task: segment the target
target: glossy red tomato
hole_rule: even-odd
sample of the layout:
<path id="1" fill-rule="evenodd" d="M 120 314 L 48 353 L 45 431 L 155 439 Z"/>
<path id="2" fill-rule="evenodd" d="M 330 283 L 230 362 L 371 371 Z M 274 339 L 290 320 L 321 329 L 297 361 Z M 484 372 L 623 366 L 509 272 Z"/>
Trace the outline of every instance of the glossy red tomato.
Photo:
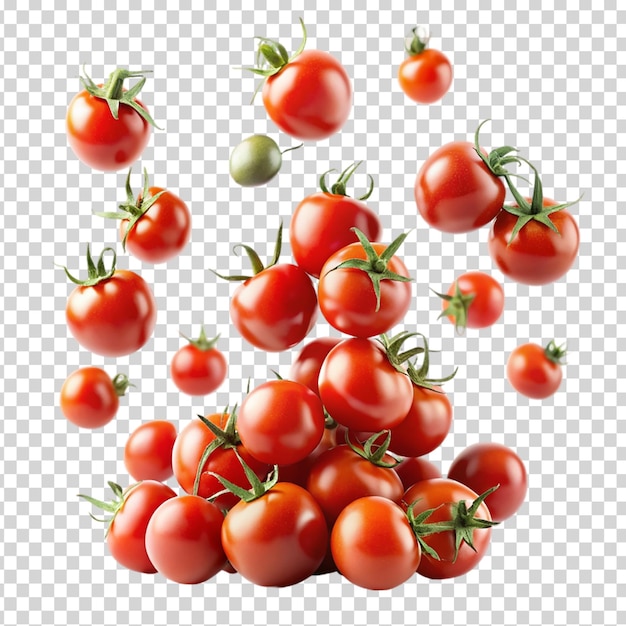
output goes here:
<path id="1" fill-rule="evenodd" d="M 419 565 L 421 552 L 413 531 L 402 508 L 386 498 L 375 496 L 369 496 L 355 500 L 344 509 L 337 519 L 331 533 L 331 547 L 332 555 L 339 572 L 354 584 L 367 589 L 376 590 L 391 589 L 400 585 L 412 577 Z"/>
<path id="2" fill-rule="evenodd" d="M 167 480 L 173 475 L 172 462 L 172 451 L 177 434 L 176 427 L 173 423 L 166 420 L 154 420 L 145 423 L 136 428 L 127 439 L 124 450 L 124 464 L 130 475 L 136 480 L 154 480 L 163 482 Z"/>
<path id="3" fill-rule="evenodd" d="M 561 360 L 564 354 L 563 350 L 556 347 L 552 341 L 546 348 L 534 343 L 523 344 L 514 349 L 509 356 L 506 369 L 508 379 L 512 386 L 520 393 L 530 398 L 537 399 L 544 399 L 556 393 L 562 381 L 562 371 Z"/>
<path id="4" fill-rule="evenodd" d="M 260 497 L 249 502 L 241 501 L 228 512 L 222 528 L 222 544 L 229 562 L 244 578 L 258 585 L 281 587 L 296 584 L 313 574 L 324 558 L 328 540 L 328 532 L 323 513 L 313 497 L 303 488 L 290 483 L 280 482 Z"/>
<path id="5" fill-rule="evenodd" d="M 303 269 L 291 264 L 280 264 L 268 267 L 238 286 L 231 300 L 230 308 L 231 320 L 241 335 L 255 347 L 268 351 L 284 351 L 296 345 L 305 338 L 315 325 L 318 310 L 316 293 L 310 278 Z"/>
<path id="6" fill-rule="evenodd" d="M 400 462 L 394 469 L 400 478 L 406 491 L 417 482 L 434 478 L 441 478 L 441 472 L 437 466 L 423 457 L 407 457 Z"/>
<path id="7" fill-rule="evenodd" d="M 405 59 L 399 67 L 398 78 L 400 86 L 406 95 L 417 103 L 429 104 L 440 100 L 448 91 L 451 85 L 453 77 L 452 65 L 446 55 L 437 49 L 428 48 Z"/>
<path id="8" fill-rule="evenodd" d="M 60 394 L 60 407 L 65 417 L 75 425 L 85 428 L 99 428 L 109 423 L 116 415 L 119 405 L 119 397 L 123 396 L 130 383 L 125 375 L 118 375 L 112 379 L 103 369 L 96 367 L 85 367 L 77 370 L 70 374 L 63 384 Z"/>
<path id="9" fill-rule="evenodd" d="M 438 532 L 422 538 L 440 556 L 438 560 L 424 552 L 417 570 L 419 574 L 429 578 L 438 579 L 450 578 L 463 575 L 475 567 L 488 549 L 491 537 L 491 527 L 473 529 L 472 540 L 475 550 L 471 548 L 465 540 L 462 541 L 455 559 L 455 533 L 451 531 Z M 444 478 L 420 481 L 406 491 L 403 498 L 404 505 L 411 506 L 415 515 L 430 509 L 437 509 L 426 519 L 427 523 L 453 520 L 453 509 L 452 504 L 462 502 L 469 508 L 479 495 L 468 487 L 456 481 Z M 483 501 L 479 506 L 474 518 L 491 521 L 491 514 Z"/>
<path id="10" fill-rule="evenodd" d="M 237 423 L 237 429 L 242 443 L 249 453 L 259 461 L 272 465 L 296 463 L 307 457 L 318 445 L 323 435 L 325 423 L 324 409 L 318 396 L 304 385 L 290 380 L 270 380 L 253 389 L 245 398 L 240 408 Z"/>
<path id="11" fill-rule="evenodd" d="M 407 375 L 395 369 L 389 360 L 382 346 L 377 340 L 356 338 L 352 338 L 343 341 L 331 350 L 324 361 L 319 375 L 319 390 L 322 403 L 333 419 L 352 430 L 363 432 L 376 432 L 396 426 L 405 418 L 411 407 L 413 399 L 413 384 Z"/>
<path id="12" fill-rule="evenodd" d="M 553 282 L 564 276 L 574 263 L 578 254 L 580 237 L 578 225 L 572 215 L 565 208 L 549 214 L 549 218 L 557 229 L 558 233 L 533 218 L 521 228 L 512 240 L 511 239 L 518 217 L 505 210 L 500 211 L 490 230 L 488 244 L 491 257 L 502 273 L 516 282 L 531 285 L 541 285 Z M 557 206 L 555 200 L 543 198 L 543 207 Z"/>
<path id="13" fill-rule="evenodd" d="M 322 269 L 318 286 L 318 294 L 320 310 L 330 325 L 341 332 L 357 337 L 371 337 L 386 333 L 403 319 L 411 305 L 412 293 L 409 273 L 403 261 L 395 255 L 387 262 L 385 271 L 404 277 L 407 281 L 384 279 L 380 281 L 380 300 L 377 299 L 372 280 L 366 271 L 356 268 L 344 267 L 336 269 L 339 264 L 352 259 L 368 260 L 368 255 L 362 244 L 358 242 L 344 247 L 329 257 Z M 373 243 L 372 248 L 380 256 L 387 247 L 384 243 Z"/>
<path id="14" fill-rule="evenodd" d="M 501 180 L 492 173 L 476 152 L 473 142 L 457 141 L 444 145 L 429 156 L 418 173 L 414 187 L 415 200 L 420 214 L 429 225 L 442 231 L 452 233 L 468 232 L 481 227 L 493 220 L 502 209 L 505 198 L 505 187 Z"/>
<path id="15" fill-rule="evenodd" d="M 318 380 L 321 367 L 323 362 L 329 351 L 341 341 L 341 338 L 331 337 L 320 337 L 314 339 L 309 342 L 300 350 L 292 363 L 289 378 L 306 386 L 319 396 Z"/>
<path id="16" fill-rule="evenodd" d="M 450 466 L 448 473 L 448 478 L 461 482 L 477 493 L 483 493 L 495 485 L 499 485 L 498 489 L 486 497 L 485 502 L 494 521 L 502 521 L 512 516 L 524 502 L 527 490 L 527 473 L 523 462 L 517 453 L 507 446 L 494 442 L 481 442 L 467 447 L 457 455 Z"/>
<path id="17" fill-rule="evenodd" d="M 184 495 L 168 500 L 155 511 L 148 524 L 145 537 L 146 550 L 157 571 L 170 580 L 183 584 L 197 584 L 208 580 L 217 574 L 226 565 L 226 558 L 221 543 L 221 532 L 224 516 L 218 506 L 201 497 L 192 495 Z"/>

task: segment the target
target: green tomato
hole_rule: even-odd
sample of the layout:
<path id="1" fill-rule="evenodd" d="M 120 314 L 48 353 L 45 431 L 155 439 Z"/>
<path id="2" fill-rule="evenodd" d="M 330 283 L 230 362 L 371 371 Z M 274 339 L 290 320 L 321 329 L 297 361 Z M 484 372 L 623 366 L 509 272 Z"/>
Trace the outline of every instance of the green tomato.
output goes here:
<path id="1" fill-rule="evenodd" d="M 263 185 L 270 181 L 280 170 L 282 163 L 282 153 L 274 140 L 265 135 L 253 135 L 244 140 L 232 151 L 230 159 L 230 175 L 240 186 L 249 187 Z"/>

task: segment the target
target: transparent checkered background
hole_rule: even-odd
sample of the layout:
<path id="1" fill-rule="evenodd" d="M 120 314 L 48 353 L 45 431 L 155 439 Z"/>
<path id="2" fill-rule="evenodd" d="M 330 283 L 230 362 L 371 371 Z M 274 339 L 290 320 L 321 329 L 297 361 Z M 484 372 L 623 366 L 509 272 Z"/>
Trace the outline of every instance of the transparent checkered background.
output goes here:
<path id="1" fill-rule="evenodd" d="M 625 379 L 625 263 L 616 242 L 626 240 L 626 222 L 616 203 L 626 175 L 626 97 L 623 93 L 625 44 L 616 33 L 626 20 L 616 1 L 525 0 L 492 4 L 474 0 L 461 10 L 451 1 L 377 10 L 365 0 L 253 3 L 234 0 L 218 10 L 185 0 L 178 11 L 162 0 L 132 1 L 119 10 L 90 10 L 74 0 L 42 11 L 43 2 L 5 0 L 0 28 L 0 123 L 2 128 L 0 210 L 0 317 L 3 414 L 0 424 L 1 622 L 7 625 L 338 624 L 626 624 L 626 585 L 617 583 L 626 558 L 624 461 L 626 396 L 616 381 Z M 253 350 L 229 324 L 228 305 L 234 286 L 219 281 L 209 270 L 246 269 L 246 260 L 231 254 L 231 244 L 248 241 L 268 256 L 280 219 L 287 225 L 297 201 L 316 190 L 319 172 L 365 160 L 354 182 L 364 189 L 368 170 L 377 183 L 369 204 L 380 213 L 387 239 L 412 228 L 402 252 L 413 277 L 415 299 L 405 327 L 426 333 L 434 349 L 432 373 L 445 375 L 456 364 L 460 375 L 446 386 L 456 407 L 452 432 L 431 458 L 445 472 L 456 453 L 473 442 L 495 440 L 514 447 L 526 463 L 530 482 L 527 501 L 516 516 L 494 529 L 491 549 L 478 568 L 460 579 L 438 582 L 417 577 L 389 592 L 367 592 L 333 574 L 314 578 L 288 589 L 264 589 L 224 572 L 204 585 L 184 586 L 121 569 L 107 552 L 102 528 L 89 518 L 90 507 L 75 496 L 81 492 L 108 499 L 107 480 L 128 484 L 121 453 L 129 431 L 152 418 L 168 418 L 181 427 L 198 412 L 209 412 L 240 401 L 248 379 L 255 384 L 289 368 L 293 353 L 269 354 Z M 80 163 L 65 142 L 65 107 L 78 89 L 81 64 L 99 81 L 117 66 L 154 69 L 141 96 L 164 131 L 155 131 L 141 161 L 157 183 L 181 195 L 193 213 L 193 239 L 181 256 L 165 265 L 147 266 L 119 251 L 119 266 L 137 270 L 153 285 L 159 309 L 155 335 L 141 352 L 115 360 L 89 354 L 68 334 L 63 311 L 72 286 L 54 261 L 84 275 L 86 243 L 96 251 L 116 242 L 116 226 L 91 213 L 114 209 L 122 198 L 125 173 L 99 173 Z M 483 146 L 514 144 L 541 170 L 546 194 L 562 200 L 585 196 L 573 209 L 581 229 L 580 259 L 557 284 L 528 288 L 504 279 L 493 266 L 486 249 L 487 229 L 456 237 L 428 229 L 417 213 L 411 192 L 415 175 L 428 153 L 448 141 L 468 139 L 484 118 Z M 260 99 L 249 104 L 258 79 L 236 67 L 254 63 L 256 34 L 280 39 L 292 51 L 300 42 L 299 16 L 309 27 L 308 47 L 328 50 L 343 62 L 355 88 L 352 115 L 340 134 L 287 154 L 280 175 L 264 188 L 240 189 L 228 176 L 230 149 L 252 133 L 268 133 L 284 149 L 297 143 L 269 122 Z M 137 385 L 123 401 L 117 419 L 96 432 L 77 429 L 63 418 L 57 406 L 60 387 L 71 370 L 92 364 L 127 373 Z M 452 325 L 437 320 L 439 303 L 428 287 L 443 289 L 468 268 L 486 270 L 505 282 L 506 312 L 494 328 L 455 338 Z M 404 57 L 403 39 L 415 24 L 430 24 L 433 45 L 447 52 L 456 72 L 451 92 L 435 106 L 416 106 L 400 91 L 395 74 Z M 168 362 L 181 343 L 179 331 L 195 335 L 203 322 L 231 363 L 229 381 L 215 394 L 198 401 L 178 393 L 168 376 Z M 540 403 L 520 397 L 505 380 L 506 357 L 519 342 L 568 341 L 569 353 L 563 384 L 555 396 Z M 325 335 L 329 329 L 321 320 L 314 333 Z"/>

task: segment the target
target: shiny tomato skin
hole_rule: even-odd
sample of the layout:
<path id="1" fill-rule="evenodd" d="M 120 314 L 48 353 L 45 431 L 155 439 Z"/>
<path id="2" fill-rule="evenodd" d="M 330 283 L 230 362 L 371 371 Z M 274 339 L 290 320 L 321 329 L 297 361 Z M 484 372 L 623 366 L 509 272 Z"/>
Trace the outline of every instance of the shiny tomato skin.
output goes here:
<path id="1" fill-rule="evenodd" d="M 300 486 L 285 482 L 279 482 L 262 496 L 250 502 L 242 501 L 230 510 L 225 518 L 222 530 L 222 543 L 229 562 L 243 577 L 257 585 L 283 587 L 301 582 L 315 572 L 325 556 L 328 539 L 328 531 L 322 511 L 312 496 Z"/>
<path id="2" fill-rule="evenodd" d="M 519 346 L 512 351 L 507 361 L 506 371 L 509 382 L 519 393 L 533 399 L 544 399 L 553 395 L 558 389 L 561 383 L 563 374 L 561 365 L 551 360 L 546 356 L 545 349 L 537 343 L 527 343 Z"/>
<path id="3" fill-rule="evenodd" d="M 344 195 L 322 192 L 305 197 L 294 210 L 289 227 L 290 242 L 293 256 L 297 265 L 302 268 L 311 276 L 319 278 L 324 264 L 330 256 L 345 246 L 358 241 L 357 237 L 351 228 L 355 227 L 364 233 L 369 241 L 378 241 L 382 235 L 382 226 L 376 213 L 361 201 Z"/>
<path id="4" fill-rule="evenodd" d="M 394 469 L 402 481 L 405 491 L 410 487 L 419 481 L 426 480 L 433 478 L 441 478 L 441 472 L 437 466 L 423 457 L 407 457 L 400 462 Z"/>
<path id="5" fill-rule="evenodd" d="M 456 577 L 465 574 L 475 567 L 488 549 L 491 537 L 491 528 L 473 530 L 473 542 L 475 551 L 465 542 L 461 543 L 456 560 L 454 560 L 455 540 L 453 531 L 440 532 L 422 538 L 439 556 L 440 560 L 435 559 L 424 552 L 417 570 L 419 574 L 432 579 L 442 579 Z M 406 491 L 403 498 L 403 506 L 412 506 L 415 515 L 430 509 L 436 509 L 425 521 L 426 523 L 442 521 L 449 521 L 451 517 L 449 504 L 465 500 L 468 508 L 479 495 L 466 486 L 448 478 L 436 478 L 418 482 Z M 475 517 L 489 521 L 492 519 L 488 508 L 484 502 L 478 508 Z"/>
<path id="6" fill-rule="evenodd" d="M 297 139 L 317 141 L 328 137 L 339 131 L 346 121 L 350 113 L 352 105 L 352 89 L 349 77 L 340 62 L 327 52 L 315 50 L 306 50 L 286 65 L 276 74 L 267 78 L 262 91 L 263 103 L 270 118 L 283 132 Z"/>
<path id="7" fill-rule="evenodd" d="M 196 396 L 207 395 L 217 390 L 226 379 L 228 367 L 226 359 L 223 353 L 215 347 L 204 350 L 190 343 L 177 351 L 172 358 L 170 369 L 170 373 L 172 380 L 178 389 L 187 395 Z"/>
<path id="8" fill-rule="evenodd" d="M 218 573 L 226 564 L 226 559 L 221 543 L 221 530 L 225 516 L 217 505 L 199 496 L 183 495 L 167 501 L 156 510 L 150 520 L 146 532 L 146 550 L 157 571 L 168 579 L 181 584 L 196 584 L 207 581 Z"/>
<path id="9" fill-rule="evenodd" d="M 456 456 L 449 468 L 448 478 L 458 481 L 467 486 L 478 494 L 483 493 L 496 484 L 500 485 L 498 489 L 486 497 L 485 502 L 488 507 L 494 521 L 502 521 L 512 516 L 521 506 L 524 502 L 527 490 L 527 473 L 523 462 L 516 452 L 504 445 L 494 442 L 480 442 L 467 447 Z"/>
<path id="10" fill-rule="evenodd" d="M 505 186 L 499 178 L 493 175 L 475 151 L 474 144 L 466 141 L 458 141 L 446 144 L 431 154 L 424 163 L 417 175 L 414 187 L 415 200 L 419 211 L 424 220 L 432 227 L 448 233 L 464 233 L 480 228 L 493 220 L 501 211 L 505 198 Z"/>
<path id="11" fill-rule="evenodd" d="M 322 365 L 319 378 L 320 397 L 324 406 L 332 418 L 342 425 L 351 430 L 363 432 L 376 432 L 396 426 L 405 418 L 411 407 L 413 396 L 412 383 L 408 376 L 398 371 L 392 366 L 378 341 L 370 339 L 351 338 L 343 341 L 330 351 Z"/>
<path id="12" fill-rule="evenodd" d="M 460 275 L 448 290 L 447 294 L 453 296 L 458 288 L 463 295 L 471 294 L 475 295 L 469 306 L 467 312 L 466 327 L 476 329 L 485 328 L 494 325 L 502 315 L 504 308 L 504 292 L 501 284 L 489 274 L 477 271 L 472 271 Z M 457 316 L 448 313 L 447 318 L 455 325 Z M 446 309 L 448 303 L 444 300 L 442 304 L 442 309 Z"/>
<path id="13" fill-rule="evenodd" d="M 405 418 L 397 425 L 391 428 L 391 441 L 389 447 L 389 451 L 401 456 L 416 457 L 425 455 L 439 447 L 444 441 L 450 430 L 453 417 L 453 408 L 448 396 L 438 387 L 433 390 L 413 384 L 413 401 Z"/>
<path id="14" fill-rule="evenodd" d="M 449 59 L 439 50 L 427 48 L 420 53 L 407 57 L 399 67 L 398 76 L 399 84 L 406 95 L 416 102 L 423 104 L 429 104 L 440 100 L 448 91 L 451 85 L 453 77 L 453 70 Z"/>
<path id="15" fill-rule="evenodd" d="M 145 280 L 131 270 L 116 270 L 112 277 L 92 286 L 77 286 L 69 296 L 66 307 L 66 317 L 69 329 L 80 345 L 91 352 L 108 357 L 116 357 L 129 355 L 141 349 L 149 340 L 155 327 L 157 315 L 156 304 L 153 294 Z"/>
<path id="16" fill-rule="evenodd" d="M 176 195 L 169 191 L 165 191 L 139 220 L 135 223 L 126 240 L 126 250 L 135 257 L 144 262 L 156 264 L 165 262 L 179 255 L 189 240 L 191 231 L 191 214 L 186 204 Z M 121 220 L 120 225 L 120 240 L 124 239 L 128 226 L 128 220 Z M 153 196 L 165 190 L 159 187 L 151 187 L 148 192 Z"/>
<path id="17" fill-rule="evenodd" d="M 388 499 L 377 496 L 368 496 L 353 501 L 341 512 L 331 532 L 331 552 L 339 572 L 354 584 L 366 589 L 375 590 L 391 589 L 404 583 L 414 575 L 420 562 L 421 552 L 414 533 L 402 508 Z"/>
<path id="18" fill-rule="evenodd" d="M 342 340 L 336 337 L 320 337 L 313 339 L 309 342 L 300 350 L 292 363 L 289 378 L 306 386 L 319 396 L 318 379 L 322 364 L 329 351 Z"/>
<path id="19" fill-rule="evenodd" d="M 322 269 L 318 286 L 318 294 L 320 310 L 328 323 L 339 331 L 352 336 L 363 338 L 377 336 L 388 331 L 403 320 L 410 306 L 412 299 L 412 283 L 386 279 L 380 282 L 380 307 L 376 311 L 377 301 L 372 281 L 365 271 L 352 268 L 333 269 L 348 259 L 367 259 L 367 255 L 360 242 L 343 247 L 327 259 Z M 403 261 L 394 255 L 387 266 L 387 270 L 408 278 L 409 273 Z M 377 253 L 381 254 L 387 246 L 379 242 L 371 245 Z"/>
<path id="20" fill-rule="evenodd" d="M 60 407 L 65 417 L 75 425 L 84 428 L 100 428 L 109 423 L 115 416 L 119 407 L 119 399 L 111 378 L 105 371 L 97 367 L 85 367 L 77 370 L 70 374 L 63 384 L 60 394 Z"/>
<path id="21" fill-rule="evenodd" d="M 517 218 L 504 209 L 499 213 L 490 230 L 488 242 L 489 252 L 496 265 L 504 275 L 516 282 L 529 285 L 542 285 L 551 283 L 563 277 L 573 265 L 577 257 L 580 240 L 579 228 L 574 218 L 566 209 L 553 212 L 549 217 L 559 232 L 557 233 L 535 220 L 531 220 L 519 230 L 514 239 L 509 243 Z M 544 198 L 543 207 L 553 206 L 557 204 L 554 200 Z"/>
<path id="22" fill-rule="evenodd" d="M 150 124 L 128 105 L 121 103 L 119 107 L 118 120 L 114 119 L 105 100 L 94 96 L 83 90 L 74 97 L 67 108 L 66 123 L 68 141 L 72 149 L 79 159 L 92 168 L 104 171 L 114 171 L 129 167 L 140 157 L 149 140 L 151 129 Z M 139 100 L 135 99 L 138 105 L 147 110 L 144 104 Z"/>
<path id="23" fill-rule="evenodd" d="M 138 483 L 126 490 L 124 505 L 112 521 L 107 534 L 107 544 L 110 552 L 117 562 L 128 569 L 144 573 L 153 573 L 157 571 L 146 551 L 145 538 L 148 524 L 155 510 L 164 502 L 176 496 L 175 492 L 165 484 L 155 481 L 148 480 Z"/>
<path id="24" fill-rule="evenodd" d="M 403 484 L 393 468 L 378 466 L 358 454 L 347 444 L 341 444 L 321 454 L 310 469 L 306 487 L 322 508 L 330 529 L 344 508 L 351 502 L 361 497 L 373 495 L 384 497 L 397 503 L 401 501 L 404 491 Z M 392 462 L 393 458 L 387 457 L 385 462 Z"/>
<path id="25" fill-rule="evenodd" d="M 166 481 L 173 475 L 172 462 L 172 451 L 177 434 L 176 427 L 173 423 L 166 420 L 152 420 L 141 425 L 134 430 L 126 441 L 124 452 L 124 464 L 130 475 L 137 481 L 146 480 Z"/>
<path id="26" fill-rule="evenodd" d="M 280 264 L 266 268 L 237 287 L 230 304 L 231 319 L 235 327 L 244 338 L 255 347 L 268 351 L 284 351 L 296 345 L 305 338 L 315 325 L 318 311 L 316 293 L 311 280 L 304 270 L 292 264 Z"/>

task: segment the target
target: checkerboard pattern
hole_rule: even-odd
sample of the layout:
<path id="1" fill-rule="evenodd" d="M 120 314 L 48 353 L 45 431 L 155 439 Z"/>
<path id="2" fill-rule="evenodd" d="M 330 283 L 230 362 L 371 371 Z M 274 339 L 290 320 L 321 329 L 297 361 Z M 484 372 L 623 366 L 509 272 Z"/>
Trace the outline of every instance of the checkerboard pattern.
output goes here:
<path id="1" fill-rule="evenodd" d="M 377 10 L 372 2 L 255 2 L 203 3 L 132 0 L 119 9 L 86 9 L 81 3 L 4 0 L 0 28 L 0 125 L 2 136 L 0 179 L 0 305 L 2 418 L 0 422 L 0 617 L 7 625 L 244 624 L 428 624 L 557 625 L 626 623 L 626 585 L 618 580 L 625 561 L 626 430 L 621 412 L 626 396 L 618 381 L 626 379 L 626 256 L 617 253 L 618 241 L 626 241 L 626 221 L 617 201 L 626 186 L 626 96 L 623 90 L 626 49 L 617 29 L 626 19 L 616 0 L 605 2 L 552 0 L 488 3 L 427 2 Z M 300 200 L 317 189 L 318 174 L 331 168 L 339 170 L 356 160 L 365 161 L 354 182 L 366 186 L 365 169 L 377 182 L 369 204 L 380 214 L 387 240 L 410 229 L 402 254 L 414 278 L 415 301 L 405 325 L 430 337 L 434 375 L 459 367 L 459 375 L 447 385 L 455 410 L 453 428 L 442 447 L 429 456 L 445 473 L 453 457 L 468 444 L 492 439 L 515 448 L 529 471 L 529 497 L 517 515 L 494 529 L 491 549 L 476 569 L 460 579 L 438 582 L 416 577 L 390 592 L 365 592 L 332 573 L 286 589 L 264 589 L 225 572 L 203 585 L 185 586 L 123 570 L 108 554 L 102 531 L 76 493 L 108 498 L 107 480 L 128 483 L 122 459 L 123 444 L 134 427 L 153 418 L 168 418 L 181 427 L 196 414 L 239 402 L 247 386 L 288 371 L 294 353 L 266 354 L 247 345 L 229 323 L 229 298 L 234 288 L 210 272 L 247 269 L 247 259 L 232 254 L 232 245 L 244 241 L 270 256 L 274 236 Z M 153 286 L 159 310 L 155 334 L 143 350 L 126 358 L 108 359 L 87 353 L 68 333 L 63 310 L 72 287 L 56 263 L 84 276 L 86 243 L 95 251 L 116 243 L 116 226 L 92 213 L 113 210 L 124 197 L 125 172 L 101 174 L 80 163 L 66 143 L 65 114 L 83 64 L 97 82 L 116 67 L 153 68 L 141 97 L 163 130 L 154 132 L 141 161 L 157 184 L 180 194 L 193 212 L 193 235 L 182 256 L 164 265 L 148 266 L 118 250 L 119 266 L 137 270 Z M 493 266 L 486 250 L 487 229 L 453 237 L 428 228 L 417 213 L 412 190 L 416 172 L 429 153 L 448 141 L 471 138 L 479 121 L 490 117 L 481 138 L 485 147 L 513 144 L 541 170 L 546 194 L 561 200 L 583 198 L 573 209 L 581 229 L 580 258 L 564 279 L 543 287 L 525 287 L 504 279 Z M 299 16 L 308 25 L 308 47 L 327 50 L 343 62 L 355 88 L 352 115 L 339 135 L 286 154 L 281 173 L 264 188 L 240 188 L 228 177 L 230 149 L 252 133 L 270 134 L 283 149 L 296 144 L 268 120 L 260 98 L 250 101 L 258 79 L 238 67 L 255 63 L 255 36 L 278 38 L 292 51 L 300 42 Z M 122 402 L 117 419 L 98 431 L 79 430 L 63 418 L 58 407 L 58 391 L 70 371 L 91 364 L 126 373 L 137 385 Z M 490 272 L 504 283 L 507 310 L 497 326 L 458 337 L 448 322 L 437 319 L 440 304 L 428 287 L 441 291 L 468 268 Z M 456 71 L 451 91 L 437 104 L 421 107 L 404 97 L 395 76 L 404 56 L 403 39 L 417 23 L 429 25 L 432 45 L 447 53 Z M 182 341 L 178 333 L 195 334 L 203 323 L 229 357 L 230 377 L 218 392 L 200 400 L 181 395 L 168 377 L 168 363 Z M 556 395 L 540 403 L 519 396 L 505 380 L 506 357 L 519 342 L 568 341 L 569 353 L 563 384 Z M 311 337 L 330 332 L 321 320 Z M 139 163 L 132 183 L 140 187 Z"/>

